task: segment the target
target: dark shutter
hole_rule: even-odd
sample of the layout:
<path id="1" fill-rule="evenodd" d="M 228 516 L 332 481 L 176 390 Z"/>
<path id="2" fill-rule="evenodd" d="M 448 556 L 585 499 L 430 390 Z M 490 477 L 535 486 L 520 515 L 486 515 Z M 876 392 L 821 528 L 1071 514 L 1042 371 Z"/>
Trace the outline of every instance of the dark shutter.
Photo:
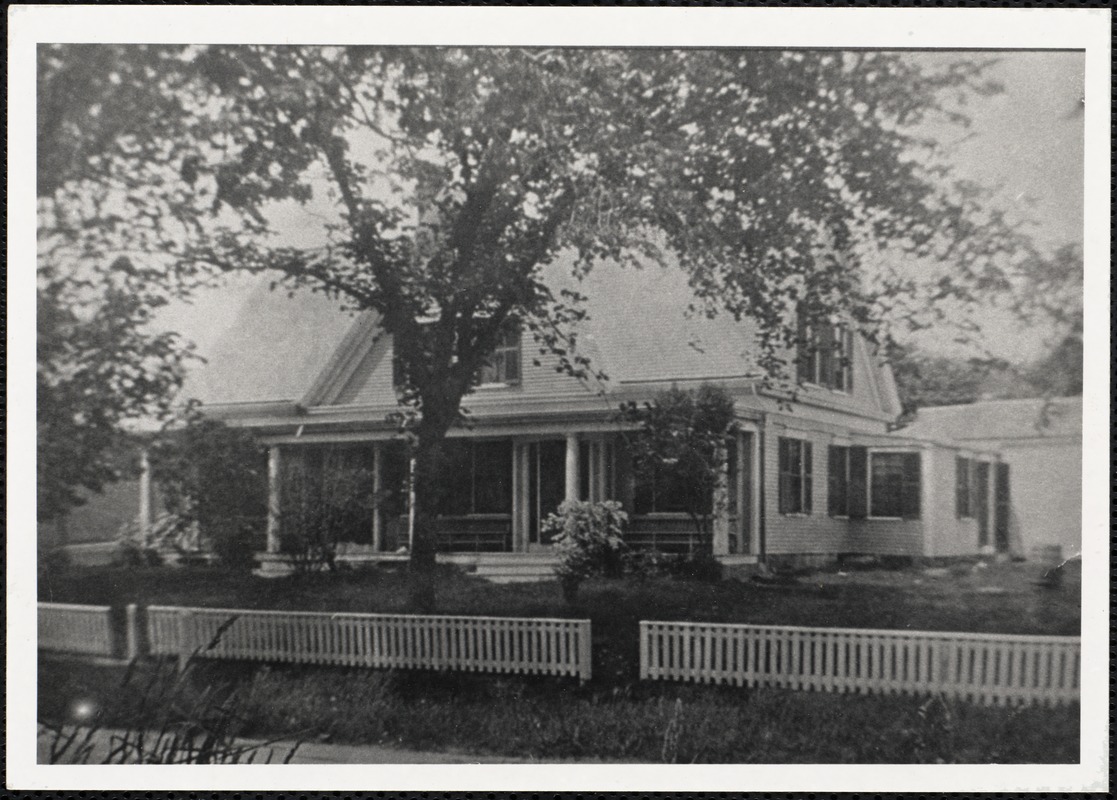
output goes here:
<path id="1" fill-rule="evenodd" d="M 810 331 L 804 312 L 800 309 L 797 322 L 796 359 L 796 375 L 798 383 L 814 381 L 813 368 L 813 353 L 810 340 Z"/>
<path id="2" fill-rule="evenodd" d="M 902 469 L 901 516 L 905 519 L 919 519 L 921 515 L 921 453 L 904 453 L 902 460 Z"/>
<path id="3" fill-rule="evenodd" d="M 967 459 L 960 457 L 956 457 L 956 517 L 960 519 L 966 517 L 970 516 L 969 501 L 969 463 Z"/>
<path id="4" fill-rule="evenodd" d="M 853 359 L 854 334 L 852 329 L 848 327 L 843 327 L 842 332 L 842 336 L 843 346 L 842 351 L 843 368 L 842 372 L 844 380 L 842 388 L 847 392 L 852 392 L 854 387 L 853 380 L 854 372 Z"/>
<path id="5" fill-rule="evenodd" d="M 783 514 L 788 513 L 788 502 L 787 497 L 789 489 L 788 482 L 788 466 L 789 456 L 787 451 L 789 443 L 787 439 L 778 438 L 778 513 Z"/>
<path id="6" fill-rule="evenodd" d="M 812 473 L 813 469 L 813 450 L 811 442 L 802 442 L 802 449 L 802 512 L 806 514 L 812 513 L 813 489 L 812 483 L 813 479 Z"/>
<path id="7" fill-rule="evenodd" d="M 868 449 L 863 446 L 852 446 L 849 450 L 849 517 L 855 519 L 864 519 L 867 515 L 867 493 Z"/>
<path id="8" fill-rule="evenodd" d="M 848 516 L 848 447 L 830 445 L 828 449 L 828 512 L 830 516 Z"/>

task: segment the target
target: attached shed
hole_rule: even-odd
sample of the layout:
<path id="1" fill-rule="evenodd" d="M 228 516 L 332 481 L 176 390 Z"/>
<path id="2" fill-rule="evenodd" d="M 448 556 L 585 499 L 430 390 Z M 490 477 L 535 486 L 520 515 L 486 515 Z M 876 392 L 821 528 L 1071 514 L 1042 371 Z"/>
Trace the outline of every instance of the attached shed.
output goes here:
<path id="1" fill-rule="evenodd" d="M 1018 532 L 1022 552 L 1033 555 L 1058 547 L 1064 559 L 1081 554 L 1082 536 L 1082 403 L 1081 396 L 1049 399 L 1035 398 L 976 402 L 972 404 L 921 408 L 914 423 L 901 432 L 905 435 L 955 442 L 961 450 L 961 459 L 982 451 L 996 451 L 1008 467 L 1014 528 Z M 998 479 L 995 474 L 980 479 Z"/>

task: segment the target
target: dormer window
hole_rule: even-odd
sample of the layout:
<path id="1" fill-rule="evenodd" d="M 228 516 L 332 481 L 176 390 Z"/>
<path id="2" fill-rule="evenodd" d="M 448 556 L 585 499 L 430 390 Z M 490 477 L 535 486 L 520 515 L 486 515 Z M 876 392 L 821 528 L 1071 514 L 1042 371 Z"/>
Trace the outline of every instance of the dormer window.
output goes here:
<path id="1" fill-rule="evenodd" d="M 811 324 L 800 318 L 798 337 L 799 356 L 797 364 L 799 382 L 813 384 L 843 392 L 851 392 L 853 387 L 852 361 L 853 357 L 853 330 L 846 324 Z"/>
<path id="2" fill-rule="evenodd" d="M 482 367 L 478 382 L 482 385 L 505 384 L 518 384 L 521 377 L 521 335 L 518 329 L 505 331 L 487 363 Z"/>

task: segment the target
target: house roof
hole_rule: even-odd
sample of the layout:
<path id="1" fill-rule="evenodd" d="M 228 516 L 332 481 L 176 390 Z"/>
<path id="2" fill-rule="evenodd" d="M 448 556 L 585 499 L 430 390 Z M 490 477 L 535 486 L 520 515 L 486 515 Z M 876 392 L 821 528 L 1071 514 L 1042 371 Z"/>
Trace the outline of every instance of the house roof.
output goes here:
<path id="1" fill-rule="evenodd" d="M 589 346 L 597 349 L 602 359 L 602 368 L 614 383 L 737 377 L 757 370 L 753 356 L 754 327 L 749 321 L 737 322 L 728 313 L 709 318 L 699 313 L 687 313 L 694 295 L 682 270 L 672 266 L 621 267 L 614 264 L 597 265 L 581 282 L 570 277 L 568 264 L 557 263 L 548 270 L 545 279 L 552 290 L 571 287 L 587 297 L 585 307 L 588 317 L 584 330 L 591 338 Z"/>
<path id="2" fill-rule="evenodd" d="M 609 378 L 606 391 L 653 382 L 723 380 L 759 375 L 755 357 L 756 325 L 749 320 L 737 321 L 725 313 L 711 317 L 688 310 L 694 295 L 684 271 L 670 264 L 636 268 L 601 262 L 581 281 L 572 277 L 569 259 L 559 259 L 544 269 L 544 280 L 552 290 L 573 289 L 585 297 L 586 320 L 578 325 L 578 350 Z M 290 297 L 285 290 L 270 290 L 271 278 L 265 275 L 245 303 L 236 322 L 207 354 L 207 364 L 191 375 L 183 395 L 213 406 L 283 403 L 311 406 L 353 403 L 366 395 L 359 387 L 372 378 L 367 368 L 373 363 L 371 344 L 377 333 L 374 314 L 345 312 L 338 301 L 302 289 Z M 887 370 L 872 364 L 873 382 L 887 391 Z M 568 391 L 553 383 L 540 391 Z"/>
<path id="3" fill-rule="evenodd" d="M 1048 399 L 1038 398 L 980 401 L 970 404 L 920 408 L 913 424 L 901 430 L 904 435 L 940 440 L 945 439 L 958 441 L 1039 439 L 1050 438 L 1081 437 L 1082 423 L 1082 397 L 1066 397 Z"/>
<path id="4" fill-rule="evenodd" d="M 283 290 L 270 290 L 272 278 L 264 276 L 246 299 L 234 323 L 205 356 L 207 364 L 192 371 L 180 395 L 185 399 L 196 399 L 206 404 L 254 403 L 274 401 L 300 401 L 315 383 L 358 316 L 343 310 L 338 301 L 307 291 L 300 291 L 291 296 Z"/>

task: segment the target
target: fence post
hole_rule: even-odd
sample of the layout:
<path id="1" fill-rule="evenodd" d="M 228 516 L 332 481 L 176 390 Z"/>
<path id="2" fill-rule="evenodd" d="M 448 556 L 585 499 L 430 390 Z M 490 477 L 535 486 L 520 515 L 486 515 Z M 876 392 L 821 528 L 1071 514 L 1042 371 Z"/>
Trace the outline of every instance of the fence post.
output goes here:
<path id="1" fill-rule="evenodd" d="M 647 621 L 639 621 L 639 676 L 641 680 L 648 680 L 650 673 L 650 648 L 649 641 L 650 637 L 649 624 Z"/>
<path id="2" fill-rule="evenodd" d="M 140 635 L 138 607 L 135 603 L 131 603 L 126 606 L 126 657 L 129 662 L 136 660 L 140 654 Z"/>
<path id="3" fill-rule="evenodd" d="M 587 619 L 579 622 L 579 677 L 581 683 L 588 682 L 592 676 L 591 642 L 592 638 L 591 621 Z"/>
<path id="4" fill-rule="evenodd" d="M 191 641 L 192 637 L 189 634 L 189 627 L 190 611 L 184 608 L 180 608 L 177 618 L 178 627 L 177 646 L 178 644 L 177 667 L 180 672 L 185 670 L 192 650 Z"/>

